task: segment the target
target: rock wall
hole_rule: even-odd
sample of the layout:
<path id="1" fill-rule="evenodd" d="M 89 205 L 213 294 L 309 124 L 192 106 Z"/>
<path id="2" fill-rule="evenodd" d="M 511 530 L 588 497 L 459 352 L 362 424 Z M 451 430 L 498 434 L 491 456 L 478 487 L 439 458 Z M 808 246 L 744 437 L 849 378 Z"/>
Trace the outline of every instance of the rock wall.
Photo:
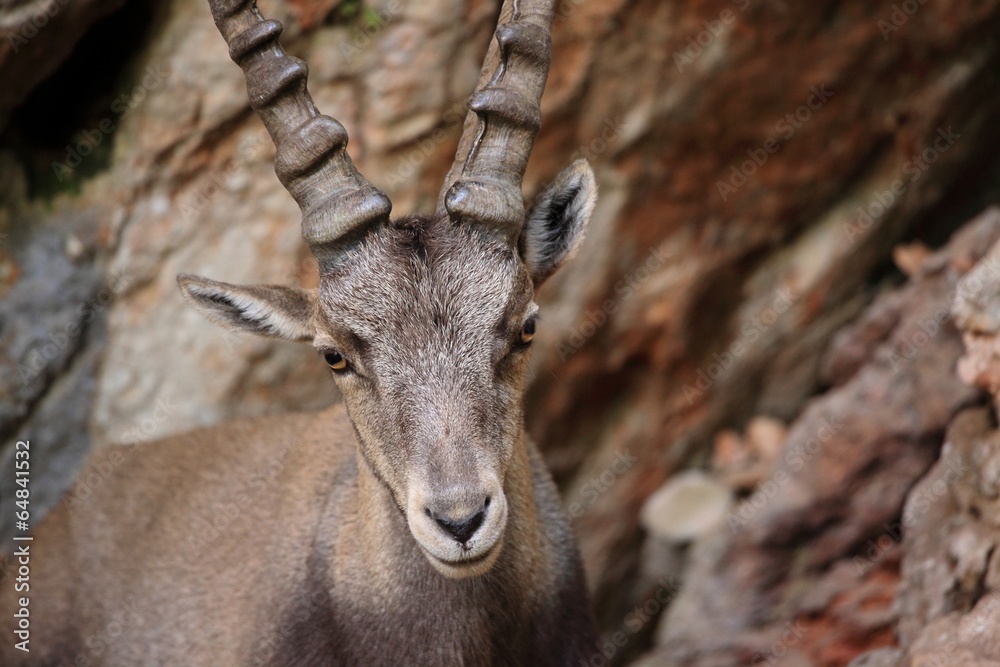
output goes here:
<path id="1" fill-rule="evenodd" d="M 899 511 L 904 493 L 933 464 L 944 425 L 974 394 L 944 371 L 960 351 L 955 333 L 945 333 L 898 377 L 866 356 L 929 315 L 920 293 L 939 302 L 960 272 L 946 261 L 875 312 L 867 304 L 902 280 L 891 259 L 900 240 L 938 246 L 997 196 L 999 2 L 987 0 L 890 5 L 762 0 L 564 0 L 555 19 L 553 67 L 543 102 L 544 123 L 524 186 L 528 197 L 575 156 L 589 157 L 597 172 L 602 195 L 585 249 L 541 294 L 545 322 L 535 352 L 528 424 L 560 481 L 576 526 L 603 629 L 626 638 L 612 659 L 620 663 L 643 652 L 670 603 L 735 629 L 722 645 L 705 647 L 680 619 L 663 631 L 680 655 L 722 660 L 755 652 L 784 620 L 810 614 L 831 626 L 832 647 L 803 653 L 808 660 L 835 660 L 894 640 L 888 616 L 846 624 L 819 591 L 806 601 L 790 592 L 804 582 L 838 592 L 851 580 L 888 597 L 899 573 L 895 555 L 863 575 L 826 573 Z M 91 443 L 147 439 L 235 416 L 317 408 L 336 399 L 326 372 L 308 349 L 227 335 L 184 307 L 173 281 L 179 271 L 233 281 L 312 285 L 316 270 L 299 238 L 298 210 L 272 174 L 273 148 L 247 104 L 244 83 L 201 0 L 133 2 L 94 28 L 71 55 L 55 17 L 29 43 L 63 67 L 51 77 L 15 53 L 0 60 L 0 82 L 9 108 L 0 142 L 0 296 L 0 431 L 4 444 L 30 436 L 39 449 L 37 493 L 52 500 Z M 352 157 L 366 176 L 390 195 L 398 212 L 430 208 L 455 150 L 466 97 L 474 84 L 499 5 L 496 0 L 264 1 L 262 11 L 285 22 L 286 49 L 308 61 L 313 98 L 350 129 Z M 866 421 L 838 430 L 835 476 L 791 470 L 782 497 L 757 518 L 763 524 L 711 547 L 664 547 L 639 525 L 640 508 L 653 491 L 681 469 L 709 466 L 719 432 L 743 432 L 754 416 L 793 424 L 786 442 L 801 441 L 862 398 L 874 403 Z M 684 572 L 686 562 L 706 586 L 741 587 L 714 611 Z M 801 569 L 787 576 L 759 578 L 768 562 L 792 554 Z M 722 552 L 751 551 L 746 571 L 727 572 Z M 904 269 L 919 262 L 920 246 L 906 246 L 895 259 Z M 73 17 L 90 3 L 62 0 L 56 17 Z M 898 421 L 893 432 L 879 425 L 878 400 Z M 898 468 L 879 466 L 906 451 Z"/>
<path id="2" fill-rule="evenodd" d="M 879 651 L 860 657 L 853 667 L 905 667 L 909 665 L 1000 665 L 1000 544 L 1000 504 L 997 497 L 1000 480 L 1000 432 L 996 428 L 1000 391 L 997 337 L 1000 312 L 997 283 L 1000 273 L 1000 244 L 994 243 L 987 254 L 958 284 L 951 310 L 967 351 L 957 366 L 963 380 L 992 394 L 992 406 L 971 408 L 962 412 L 950 423 L 939 459 L 909 495 L 900 518 L 903 533 L 901 579 L 892 612 L 897 619 L 898 647 Z"/>
<path id="3" fill-rule="evenodd" d="M 917 525 L 933 526 L 935 550 L 963 549 L 959 540 L 940 539 L 940 521 L 951 514 L 935 479 L 943 473 L 952 485 L 961 486 L 957 473 L 970 471 L 950 462 L 949 446 L 936 465 L 945 429 L 960 411 L 982 401 L 979 391 L 961 381 L 954 371 L 963 346 L 950 317 L 953 302 L 966 296 L 970 281 L 995 285 L 1000 265 L 989 259 L 970 273 L 1000 236 L 1000 211 L 994 210 L 965 227 L 946 248 L 905 265 L 913 273 L 907 285 L 884 294 L 836 336 L 822 367 L 832 387 L 813 400 L 790 426 L 765 473 L 715 530 L 706 530 L 692 543 L 681 589 L 659 627 L 657 651 L 647 665 L 738 664 L 844 665 L 865 648 L 895 645 L 897 621 L 901 640 L 924 624 L 903 590 L 899 610 L 893 611 L 902 554 L 904 578 L 914 554 L 909 545 L 910 531 Z M 940 586 L 929 595 L 937 606 L 948 604 Z M 720 633 L 716 619 L 724 619 L 726 631 Z M 936 471 L 918 484 L 933 464 Z M 725 467 L 715 472 L 725 478 Z"/>
<path id="4" fill-rule="evenodd" d="M 99 20 L 122 6 L 126 0 L 4 0 L 0 5 L 0 79 L 4 84 L 4 93 L 0 100 L 0 114 L 6 114 L 23 102 L 32 89 L 53 73 L 69 55 L 81 37 Z"/>

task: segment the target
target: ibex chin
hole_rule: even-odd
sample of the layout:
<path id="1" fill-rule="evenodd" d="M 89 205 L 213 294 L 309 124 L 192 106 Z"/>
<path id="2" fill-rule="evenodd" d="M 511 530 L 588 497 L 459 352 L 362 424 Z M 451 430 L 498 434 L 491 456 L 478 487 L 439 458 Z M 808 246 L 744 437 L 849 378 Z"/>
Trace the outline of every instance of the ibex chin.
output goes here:
<path id="1" fill-rule="evenodd" d="M 282 25 L 262 18 L 253 0 L 209 0 L 216 23 L 247 80 L 250 100 L 276 145 L 275 171 L 302 209 L 302 234 L 320 264 L 319 289 L 231 285 L 185 274 L 178 278 L 182 293 L 208 318 L 231 329 L 312 344 L 330 367 L 344 403 L 323 413 L 239 422 L 139 445 L 100 448 L 90 457 L 73 489 L 37 528 L 32 545 L 30 592 L 15 592 L 8 575 L 2 593 L 2 665 L 279 665 L 504 666 L 577 665 L 595 652 L 596 638 L 579 558 L 554 485 L 522 424 L 528 350 L 536 329 L 535 290 L 570 256 L 581 240 L 597 197 L 592 170 L 581 160 L 559 175 L 526 213 L 521 194 L 523 173 L 540 123 L 540 100 L 548 70 L 553 0 L 506 0 L 436 213 L 391 219 L 389 199 L 357 172 L 346 152 L 346 131 L 336 120 L 318 113 L 305 87 L 305 64 L 283 53 L 277 41 Z M 20 597 L 30 598 L 30 654 L 14 648 Z"/>

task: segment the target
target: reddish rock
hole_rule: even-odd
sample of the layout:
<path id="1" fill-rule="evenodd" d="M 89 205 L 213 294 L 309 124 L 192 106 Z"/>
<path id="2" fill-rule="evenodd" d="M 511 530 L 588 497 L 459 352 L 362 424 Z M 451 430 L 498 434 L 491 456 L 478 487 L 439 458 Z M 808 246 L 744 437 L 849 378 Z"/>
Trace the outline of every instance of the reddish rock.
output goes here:
<path id="1" fill-rule="evenodd" d="M 853 351 L 871 339 L 869 321 L 895 322 L 877 338 L 865 361 L 843 383 L 812 401 L 790 428 L 779 455 L 766 480 L 729 516 L 728 526 L 693 544 L 683 590 L 662 620 L 655 655 L 662 665 L 744 664 L 749 660 L 775 660 L 756 664 L 787 664 L 776 659 L 785 647 L 803 665 L 842 665 L 866 650 L 894 644 L 894 625 L 897 615 L 892 606 L 898 580 L 899 541 L 910 518 L 901 513 L 906 493 L 936 460 L 942 432 L 954 415 L 976 399 L 977 393 L 954 377 L 953 368 L 961 352 L 960 338 L 948 318 L 959 280 L 969 267 L 967 258 L 981 253 L 1000 238 L 1000 215 L 986 214 L 959 233 L 946 248 L 932 255 L 907 285 L 875 301 L 858 323 L 839 336 L 839 348 Z M 797 629 L 794 641 L 783 638 L 790 625 Z"/>
<path id="2" fill-rule="evenodd" d="M 900 521 L 904 527 L 902 577 L 893 612 L 898 616 L 896 631 L 903 650 L 898 654 L 871 657 L 872 664 L 888 667 L 906 667 L 935 664 L 986 667 L 1000 664 L 1000 523 L 1000 436 L 995 409 L 979 407 L 961 412 L 950 424 L 938 462 L 910 492 Z M 1000 329 L 1000 300 L 996 299 L 1000 264 L 1000 244 L 994 244 L 957 285 L 952 310 L 966 346 L 966 354 L 959 363 L 959 373 L 968 382 L 990 391 L 997 406 L 1000 359 L 995 356 L 996 337 Z M 1000 212 L 992 211 L 988 218 L 998 221 Z M 867 664 L 859 659 L 856 667 Z"/>

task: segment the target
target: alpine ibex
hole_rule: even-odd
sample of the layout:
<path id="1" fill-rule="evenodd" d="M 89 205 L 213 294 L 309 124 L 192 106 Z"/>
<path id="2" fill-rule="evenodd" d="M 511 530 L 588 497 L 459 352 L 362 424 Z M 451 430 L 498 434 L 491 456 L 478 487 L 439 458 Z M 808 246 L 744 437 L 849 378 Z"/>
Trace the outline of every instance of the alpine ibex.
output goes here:
<path id="1" fill-rule="evenodd" d="M 181 291 L 204 314 L 224 327 L 312 344 L 330 365 L 344 405 L 316 414 L 238 422 L 146 444 L 99 448 L 88 460 L 75 487 L 38 527 L 32 549 L 30 594 L 2 586 L 2 665 L 278 665 L 507 666 L 576 665 L 595 651 L 596 637 L 579 558 L 552 480 L 524 430 L 522 406 L 529 346 L 536 331 L 535 290 L 570 256 L 581 240 L 597 196 L 592 170 L 581 160 L 562 172 L 525 213 L 521 192 L 523 174 L 540 122 L 540 100 L 548 70 L 554 0 L 506 0 L 464 127 L 455 162 L 446 178 L 435 213 L 390 219 L 390 201 L 357 171 L 346 153 L 347 135 L 338 121 L 318 113 L 306 89 L 306 66 L 279 47 L 280 23 L 262 18 L 253 0 L 210 0 L 214 19 L 246 77 L 250 99 L 276 146 L 275 171 L 302 209 L 302 234 L 321 266 L 319 288 L 311 291 L 279 286 L 236 286 L 192 276 L 179 276 Z M 31 653 L 14 650 L 13 611 L 21 595 L 30 595 Z"/>

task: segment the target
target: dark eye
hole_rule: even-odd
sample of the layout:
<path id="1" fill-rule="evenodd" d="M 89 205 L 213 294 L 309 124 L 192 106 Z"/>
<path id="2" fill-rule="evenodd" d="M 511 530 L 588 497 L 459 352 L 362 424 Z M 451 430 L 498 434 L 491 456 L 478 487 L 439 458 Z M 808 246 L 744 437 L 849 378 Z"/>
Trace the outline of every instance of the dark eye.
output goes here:
<path id="1" fill-rule="evenodd" d="M 334 371 L 339 373 L 347 370 L 348 366 L 347 360 L 338 352 L 324 352 L 324 358 L 329 367 Z"/>
<path id="2" fill-rule="evenodd" d="M 523 325 L 519 335 L 519 345 L 526 346 L 530 344 L 535 334 L 536 324 L 536 319 L 533 317 L 527 320 Z"/>

